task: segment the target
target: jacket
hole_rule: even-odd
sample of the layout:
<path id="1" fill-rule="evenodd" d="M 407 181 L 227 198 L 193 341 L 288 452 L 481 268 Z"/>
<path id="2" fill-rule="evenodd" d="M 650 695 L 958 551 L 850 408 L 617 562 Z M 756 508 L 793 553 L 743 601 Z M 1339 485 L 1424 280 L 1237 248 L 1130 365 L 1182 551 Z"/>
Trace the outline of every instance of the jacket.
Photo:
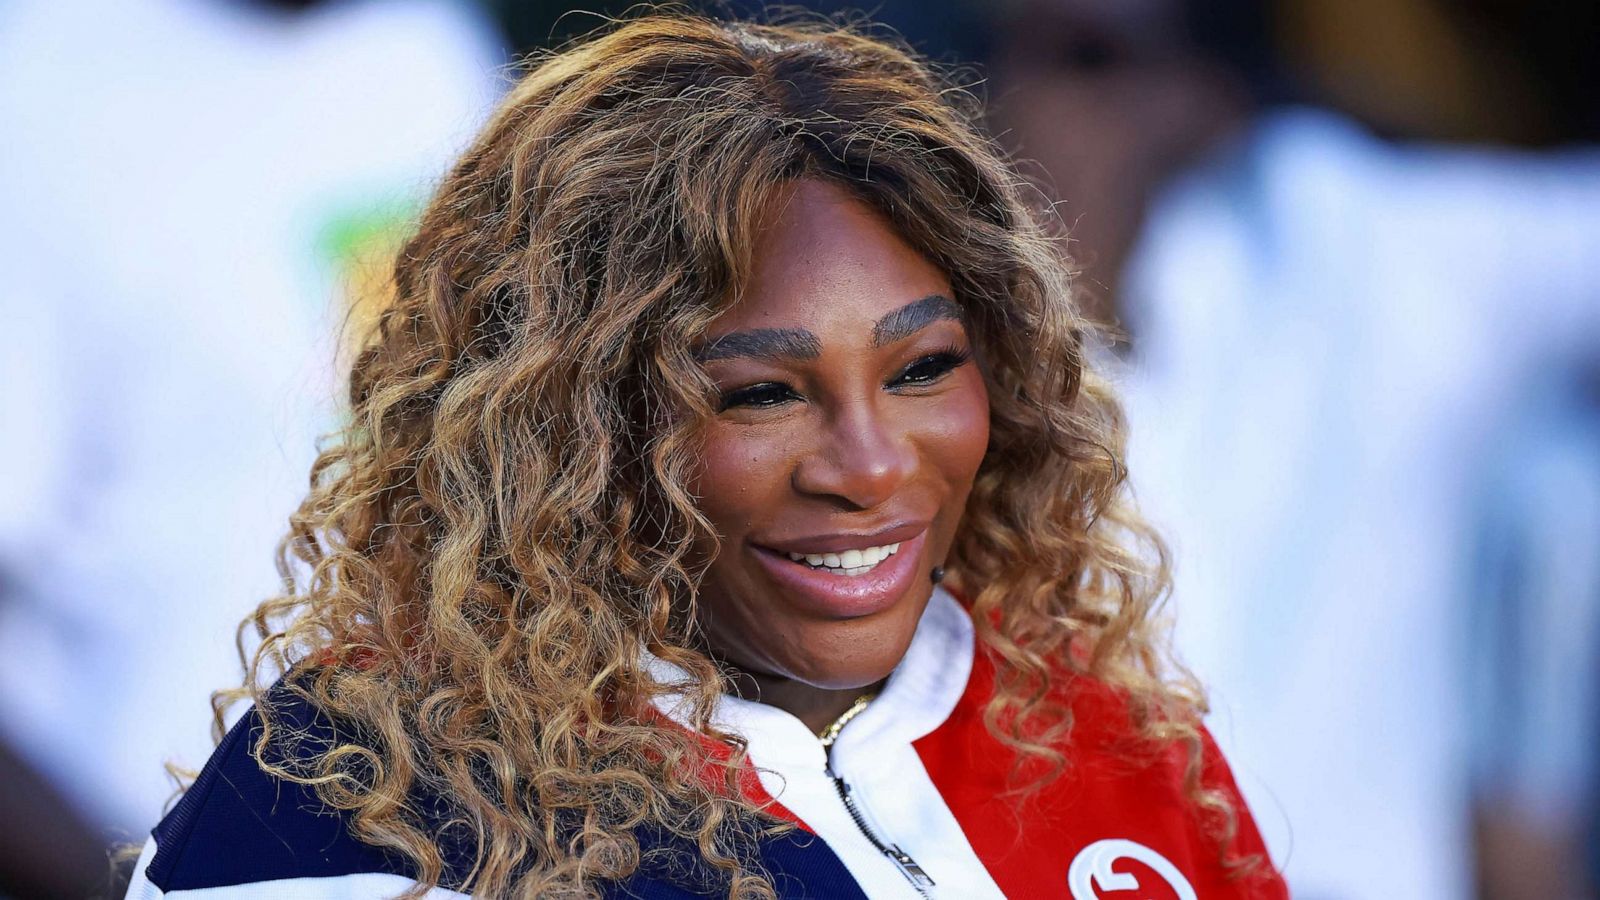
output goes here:
<path id="1" fill-rule="evenodd" d="M 1221 845 L 1219 822 L 1196 807 L 1182 791 L 1187 755 L 1181 746 L 1140 750 L 1119 693 L 1082 676 L 1063 677 L 1056 688 L 1075 716 L 1061 773 L 1031 793 L 1019 795 L 1015 778 L 1033 766 L 990 735 L 982 712 L 994 689 L 994 667 L 975 645 L 973 625 L 965 609 L 944 589 L 936 589 L 908 651 L 879 696 L 849 723 L 826 751 L 804 723 L 775 707 L 724 696 L 712 716 L 719 728 L 746 737 L 754 777 L 745 779 L 749 797 L 800 827 L 759 841 L 758 854 L 781 897 L 838 900 L 982 900 L 986 898 L 1102 900 L 1102 894 L 1137 889 L 1150 900 L 1277 900 L 1288 896 L 1215 743 L 1203 732 L 1203 783 L 1232 800 L 1237 827 L 1227 848 Z M 391 897 L 413 884 L 405 859 L 353 839 L 341 815 L 322 806 L 310 790 L 265 774 L 250 752 L 261 723 L 252 713 L 231 730 L 187 794 L 151 834 L 127 896 L 133 900 L 210 900 Z M 657 900 L 720 896 L 718 889 L 670 860 L 697 859 L 693 850 L 641 833 L 641 848 L 655 852 L 632 878 L 606 887 L 609 896 Z M 290 708 L 285 714 L 319 728 L 316 711 Z M 429 898 L 460 898 L 449 877 Z M 661 713 L 680 720 L 676 698 L 658 700 Z M 1254 856 L 1259 864 L 1243 870 L 1229 862 Z M 670 684 L 671 670 L 653 673 Z"/>

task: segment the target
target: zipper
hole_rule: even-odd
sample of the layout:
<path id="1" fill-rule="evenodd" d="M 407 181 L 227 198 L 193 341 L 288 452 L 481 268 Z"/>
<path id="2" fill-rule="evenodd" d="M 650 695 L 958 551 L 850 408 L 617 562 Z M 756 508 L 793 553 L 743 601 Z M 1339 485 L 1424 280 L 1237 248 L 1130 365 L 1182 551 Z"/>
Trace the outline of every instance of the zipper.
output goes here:
<path id="1" fill-rule="evenodd" d="M 910 855 L 894 844 L 886 843 L 873 831 L 852 795 L 852 790 L 846 781 L 834 771 L 832 760 L 832 746 L 828 751 L 827 773 L 831 778 L 846 810 L 864 837 L 881 853 L 890 860 L 918 893 L 922 897 L 931 900 L 935 883 Z"/>

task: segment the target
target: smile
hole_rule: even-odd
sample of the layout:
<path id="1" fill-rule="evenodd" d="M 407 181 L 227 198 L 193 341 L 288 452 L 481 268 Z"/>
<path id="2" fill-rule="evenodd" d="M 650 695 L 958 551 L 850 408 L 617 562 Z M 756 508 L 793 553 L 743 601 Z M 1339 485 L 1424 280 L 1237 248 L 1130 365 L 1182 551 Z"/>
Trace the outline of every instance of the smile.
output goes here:
<path id="1" fill-rule="evenodd" d="M 790 551 L 787 555 L 792 561 L 817 569 L 830 571 L 836 574 L 853 577 L 868 573 L 899 550 L 900 543 L 846 550 L 839 553 L 816 553 L 804 554 Z"/>
<path id="2" fill-rule="evenodd" d="M 787 602 L 827 618 L 851 618 L 885 611 L 910 594 L 919 580 L 928 577 L 923 547 L 927 537 L 926 521 L 898 526 L 873 535 L 810 537 L 781 542 L 779 547 L 758 544 L 752 547 L 754 558 Z M 863 546 L 874 539 L 879 543 Z"/>

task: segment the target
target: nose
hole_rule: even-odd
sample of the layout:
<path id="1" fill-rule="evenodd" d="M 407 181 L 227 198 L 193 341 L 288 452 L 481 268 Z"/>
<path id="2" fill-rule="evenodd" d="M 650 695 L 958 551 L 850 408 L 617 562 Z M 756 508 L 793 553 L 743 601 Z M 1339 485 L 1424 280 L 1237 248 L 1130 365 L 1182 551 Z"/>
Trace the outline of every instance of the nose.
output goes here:
<path id="1" fill-rule="evenodd" d="M 889 500 L 913 474 L 915 467 L 915 451 L 908 435 L 871 403 L 859 403 L 833 416 L 809 452 L 802 454 L 792 474 L 793 487 L 802 494 L 837 497 L 855 509 L 871 509 Z"/>

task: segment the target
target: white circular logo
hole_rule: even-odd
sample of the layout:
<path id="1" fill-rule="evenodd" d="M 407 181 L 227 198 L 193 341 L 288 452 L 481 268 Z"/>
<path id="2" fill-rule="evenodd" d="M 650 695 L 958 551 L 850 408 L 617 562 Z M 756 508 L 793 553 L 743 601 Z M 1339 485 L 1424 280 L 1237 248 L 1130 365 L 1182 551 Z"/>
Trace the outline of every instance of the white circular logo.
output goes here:
<path id="1" fill-rule="evenodd" d="M 1074 900 L 1100 900 L 1095 888 L 1102 892 L 1133 890 L 1141 886 L 1133 874 L 1113 872 L 1111 866 L 1116 860 L 1126 858 L 1136 860 L 1151 868 L 1173 889 L 1180 900 L 1198 900 L 1196 892 L 1178 868 L 1154 850 L 1136 842 L 1124 839 L 1103 839 L 1090 844 L 1081 850 L 1070 865 L 1068 873 L 1068 883 Z"/>

